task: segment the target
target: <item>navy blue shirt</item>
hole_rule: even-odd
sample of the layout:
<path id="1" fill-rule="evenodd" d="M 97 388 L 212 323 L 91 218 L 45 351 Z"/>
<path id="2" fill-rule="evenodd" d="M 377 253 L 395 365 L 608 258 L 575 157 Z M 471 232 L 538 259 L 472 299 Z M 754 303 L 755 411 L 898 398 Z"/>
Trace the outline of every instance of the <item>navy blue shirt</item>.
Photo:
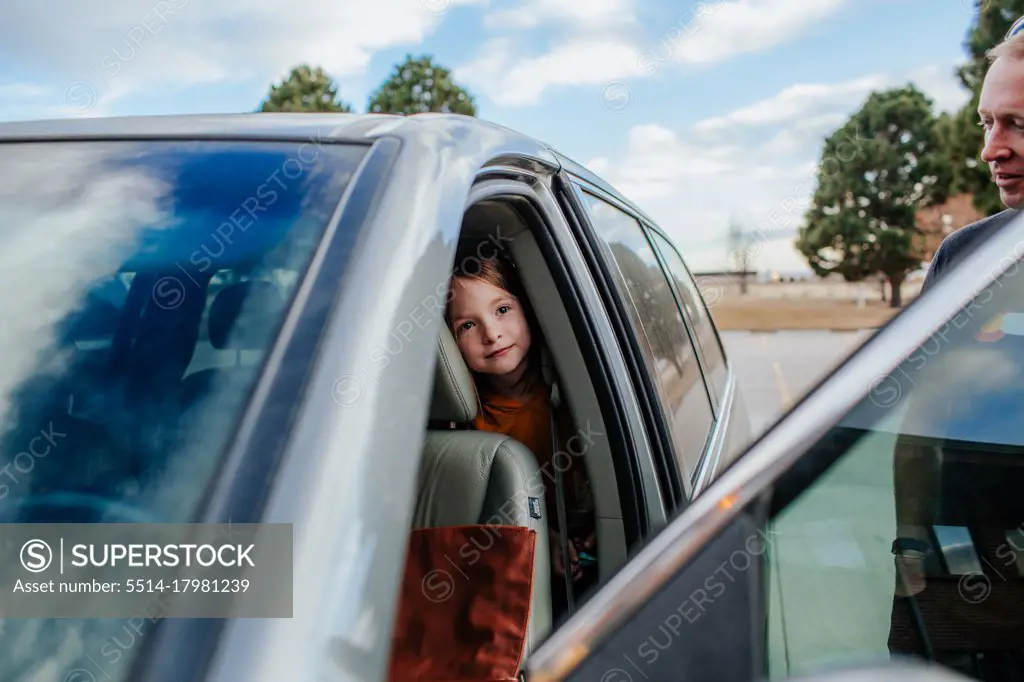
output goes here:
<path id="1" fill-rule="evenodd" d="M 929 267 L 922 289 L 922 293 L 928 289 L 941 274 L 952 267 L 978 244 L 1019 215 L 1020 211 L 1016 209 L 1008 209 L 999 213 L 966 226 L 946 237 L 940 245 L 935 254 Z"/>

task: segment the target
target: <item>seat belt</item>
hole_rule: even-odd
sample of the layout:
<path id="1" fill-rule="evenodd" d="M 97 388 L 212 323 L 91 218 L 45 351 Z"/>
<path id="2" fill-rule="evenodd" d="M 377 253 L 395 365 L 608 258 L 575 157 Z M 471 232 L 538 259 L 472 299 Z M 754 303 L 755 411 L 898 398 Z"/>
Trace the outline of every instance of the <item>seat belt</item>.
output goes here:
<path id="1" fill-rule="evenodd" d="M 562 472 L 555 466 L 556 506 L 557 521 L 560 540 L 560 550 L 563 560 L 563 576 L 565 585 L 568 615 L 573 615 L 575 608 L 571 571 L 566 507 L 563 478 Z M 556 421 L 556 411 L 559 403 L 556 383 L 552 382 L 549 400 L 551 417 L 552 457 L 551 461 L 554 467 L 554 456 L 558 451 L 559 446 L 558 431 Z"/>

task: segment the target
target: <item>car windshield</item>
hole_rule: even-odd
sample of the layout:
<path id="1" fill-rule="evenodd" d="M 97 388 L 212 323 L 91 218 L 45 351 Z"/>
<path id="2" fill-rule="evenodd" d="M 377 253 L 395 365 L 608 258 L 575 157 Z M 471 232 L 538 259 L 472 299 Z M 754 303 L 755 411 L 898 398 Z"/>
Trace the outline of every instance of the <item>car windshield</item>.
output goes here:
<path id="1" fill-rule="evenodd" d="M 0 522 L 185 522 L 194 519 L 294 293 L 367 147 L 294 142 L 80 141 L 0 144 L 0 278 L 0 294 Z M 0 679 L 61 679 L 77 668 L 91 669 L 91 679 L 117 679 L 127 672 L 127 649 L 138 633 L 115 621 L 1 621 L 0 630 Z"/>

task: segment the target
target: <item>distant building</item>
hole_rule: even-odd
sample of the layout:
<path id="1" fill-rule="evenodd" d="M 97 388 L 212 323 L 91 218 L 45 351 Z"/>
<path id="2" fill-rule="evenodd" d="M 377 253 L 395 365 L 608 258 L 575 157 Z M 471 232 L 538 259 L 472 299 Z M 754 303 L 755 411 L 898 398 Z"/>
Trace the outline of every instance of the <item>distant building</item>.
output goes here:
<path id="1" fill-rule="evenodd" d="M 922 233 L 921 246 L 921 256 L 924 261 L 930 261 L 944 238 L 949 234 L 984 217 L 973 205 L 973 195 L 964 193 L 950 197 L 945 203 L 931 207 L 919 210 L 916 215 L 916 224 Z"/>

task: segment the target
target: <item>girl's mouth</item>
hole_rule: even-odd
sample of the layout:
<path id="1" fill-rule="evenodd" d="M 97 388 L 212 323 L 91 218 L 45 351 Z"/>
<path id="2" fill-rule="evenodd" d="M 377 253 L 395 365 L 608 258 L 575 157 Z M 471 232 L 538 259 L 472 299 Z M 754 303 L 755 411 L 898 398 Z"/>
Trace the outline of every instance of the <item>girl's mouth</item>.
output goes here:
<path id="1" fill-rule="evenodd" d="M 501 357 L 505 355 L 514 345 L 514 344 L 511 345 L 493 352 L 488 355 L 487 358 L 490 359 Z"/>

